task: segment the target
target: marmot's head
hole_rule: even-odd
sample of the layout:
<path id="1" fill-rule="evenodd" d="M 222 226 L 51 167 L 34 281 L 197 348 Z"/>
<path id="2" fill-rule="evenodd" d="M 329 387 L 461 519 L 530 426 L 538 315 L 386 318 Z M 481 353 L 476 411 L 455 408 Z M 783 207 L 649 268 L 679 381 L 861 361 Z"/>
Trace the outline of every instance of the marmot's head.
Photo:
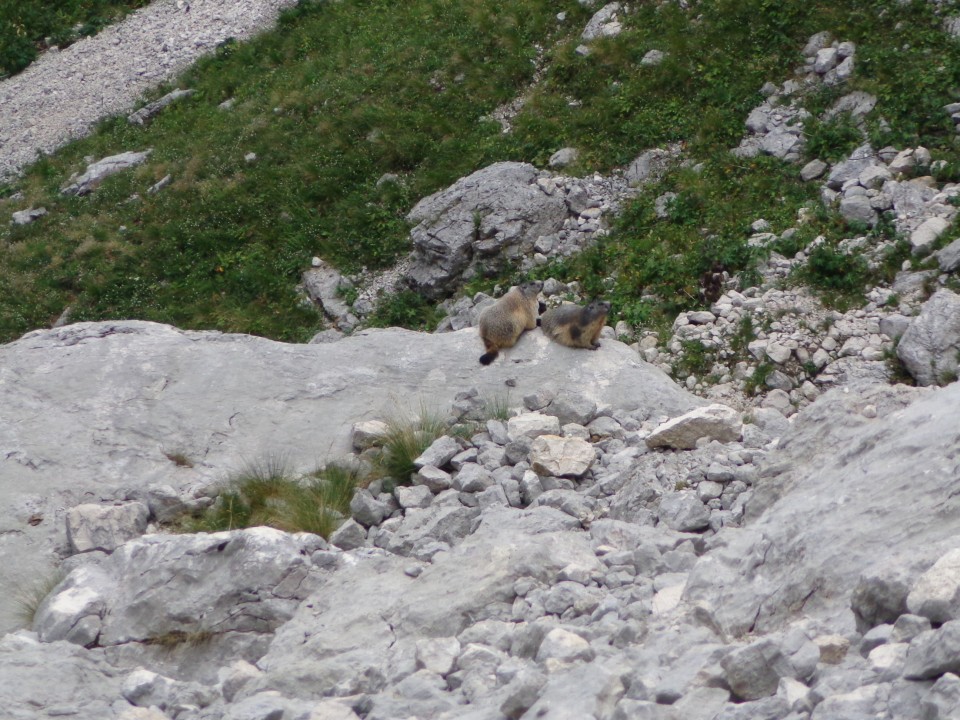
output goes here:
<path id="1" fill-rule="evenodd" d="M 528 281 L 518 286 L 524 297 L 531 298 L 535 297 L 542 291 L 543 285 L 543 281 Z"/>
<path id="2" fill-rule="evenodd" d="M 587 305 L 585 309 L 586 312 L 591 319 L 599 317 L 606 317 L 610 311 L 611 305 L 609 301 L 594 300 Z"/>

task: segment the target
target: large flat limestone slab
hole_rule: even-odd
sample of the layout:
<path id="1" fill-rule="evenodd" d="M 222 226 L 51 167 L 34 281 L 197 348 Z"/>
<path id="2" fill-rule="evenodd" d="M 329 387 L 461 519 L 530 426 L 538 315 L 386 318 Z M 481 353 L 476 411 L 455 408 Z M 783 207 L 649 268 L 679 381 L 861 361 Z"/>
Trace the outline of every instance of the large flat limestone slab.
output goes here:
<path id="1" fill-rule="evenodd" d="M 251 336 L 185 331 L 155 323 L 129 321 L 77 324 L 51 330 L 36 331 L 0 349 L 0 584 L 17 583 L 43 572 L 41 565 L 55 563 L 57 547 L 66 544 L 63 513 L 73 505 L 115 498 L 124 492 L 163 482 L 180 487 L 220 480 L 251 461 L 284 455 L 294 468 L 306 470 L 349 451 L 351 424 L 419 409 L 421 404 L 446 412 L 457 393 L 475 387 L 490 398 L 509 393 L 511 405 L 520 406 L 523 396 L 543 388 L 586 395 L 598 403 L 639 412 L 654 419 L 680 414 L 702 404 L 620 342 L 606 341 L 598 352 L 570 349 L 550 342 L 536 329 L 487 368 L 477 362 L 484 349 L 475 329 L 435 335 L 397 329 L 367 330 L 332 344 L 293 345 Z M 194 462 L 193 468 L 178 466 L 167 456 L 180 453 Z M 0 630 L 9 627 L 2 604 L 0 598 Z"/>

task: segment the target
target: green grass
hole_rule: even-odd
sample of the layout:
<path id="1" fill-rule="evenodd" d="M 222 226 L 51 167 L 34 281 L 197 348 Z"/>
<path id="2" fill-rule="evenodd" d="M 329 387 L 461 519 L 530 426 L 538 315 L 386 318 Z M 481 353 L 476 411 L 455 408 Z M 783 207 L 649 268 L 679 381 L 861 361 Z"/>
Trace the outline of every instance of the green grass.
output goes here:
<path id="1" fill-rule="evenodd" d="M 129 11 L 146 5 L 150 0 L 8 0 L 0 4 L 0 79 L 19 72 L 31 63 L 41 51 L 50 46 L 65 47 L 80 37 L 92 35 L 108 24 L 115 21 Z"/>
<path id="2" fill-rule="evenodd" d="M 26 581 L 14 588 L 12 592 L 13 608 L 13 613 L 16 620 L 23 627 L 28 629 L 32 628 L 37 611 L 44 600 L 66 576 L 62 569 L 50 570 L 46 575 L 36 577 Z"/>
<path id="3" fill-rule="evenodd" d="M 545 0 L 482 2 L 357 0 L 338 3 L 305 3 L 284 15 L 277 30 L 245 44 L 228 43 L 175 84 L 196 89 L 196 95 L 167 109 L 146 127 L 131 126 L 122 118 L 103 122 L 95 134 L 36 164 L 19 183 L 27 203 L 44 205 L 52 213 L 41 223 L 0 232 L 0 337 L 7 341 L 32 328 L 48 325 L 69 305 L 75 321 L 111 318 L 140 318 L 196 328 L 252 333 L 290 341 L 305 341 L 322 325 L 319 313 L 303 305 L 293 288 L 315 254 L 346 270 L 387 265 L 410 246 L 405 216 L 415 201 L 479 167 L 502 158 L 505 150 L 498 123 L 478 120 L 515 95 L 533 75 L 534 41 L 546 41 L 556 27 L 553 5 Z M 107 180 L 93 195 L 83 198 L 63 198 L 57 193 L 71 173 L 84 169 L 83 158 L 149 147 L 155 149 L 147 164 Z M 145 195 L 147 188 L 169 173 L 174 182 L 157 195 Z M 400 175 L 401 182 L 376 187 L 376 180 L 387 171 Z M 234 97 L 233 110 L 219 110 L 219 103 Z M 258 155 L 254 163 L 243 161 L 249 151 Z"/>
<path id="4" fill-rule="evenodd" d="M 633 4 L 620 36 L 597 41 L 586 59 L 574 52 L 590 12 L 573 0 L 410 0 L 346 0 L 302 3 L 284 15 L 277 29 L 245 44 L 227 43 L 156 97 L 175 86 L 195 88 L 195 95 L 166 109 L 146 127 L 129 126 L 123 118 L 103 122 L 94 135 L 36 163 L 15 186 L 0 188 L 0 199 L 22 190 L 23 201 L 0 201 L 0 212 L 43 206 L 51 213 L 31 226 L 0 228 L 0 343 L 50 323 L 70 305 L 73 321 L 139 317 L 189 328 L 251 333 L 288 341 L 305 341 L 323 322 L 293 289 L 315 254 L 345 271 L 387 266 L 410 248 L 405 215 L 417 200 L 494 161 L 517 160 L 543 165 L 556 148 L 576 146 L 583 172 L 609 172 L 651 147 L 679 141 L 699 168 L 673 172 L 626 207 L 612 234 L 583 255 L 548 268 L 560 281 L 580 280 L 587 295 L 609 298 L 613 317 L 646 327 L 665 328 L 678 311 L 700 307 L 697 278 L 715 262 L 751 285 L 762 253 L 747 246 L 749 223 L 762 216 L 779 232 L 794 225 L 799 206 L 821 208 L 817 183 L 800 183 L 796 167 L 767 158 L 737 159 L 728 154 L 745 132 L 743 124 L 765 81 L 784 82 L 802 62 L 800 50 L 811 33 L 826 29 L 857 44 L 855 79 L 844 88 L 819 91 L 804 103 L 817 114 L 850 89 L 872 92 L 880 101 L 866 128 L 874 147 L 924 145 L 955 168 L 960 164 L 952 123 L 942 109 L 960 89 L 960 44 L 944 33 L 930 3 L 881 0 L 866 6 L 853 0 L 703 0 L 689 13 L 670 3 Z M 57 191 L 87 157 L 148 148 L 155 150 L 144 166 L 109 179 L 89 198 L 62 198 Z M 382 299 L 372 323 L 431 329 L 438 319 L 434 306 L 411 292 Z M 859 132 L 848 117 L 806 126 L 809 154 L 837 160 L 859 141 Z M 851 232 L 836 216 L 819 208 L 814 223 L 789 242 L 798 250 L 820 233 L 832 247 Z M 507 136 L 485 115 L 523 92 L 528 100 Z M 832 297 L 848 296 L 824 285 L 833 258 L 823 256 L 804 281 Z M 667 190 L 678 194 L 666 221 L 655 218 L 653 200 Z M 649 49 L 664 50 L 667 59 L 655 69 L 638 65 Z M 843 286 L 859 287 L 863 269 L 855 261 Z M 169 173 L 174 182 L 156 196 L 144 190 Z M 545 72 L 536 89 L 528 89 L 538 56 Z M 389 171 L 400 180 L 377 187 L 376 180 Z M 877 239 L 893 239 L 888 227 L 880 227 Z M 232 97 L 232 111 L 217 107 Z"/>
<path id="5" fill-rule="evenodd" d="M 180 529 L 191 532 L 212 532 L 264 525 L 290 532 L 310 532 L 327 538 L 349 515 L 349 504 L 355 488 L 362 482 L 359 473 L 355 468 L 332 464 L 306 478 L 295 478 L 284 459 L 275 455 L 261 461 L 250 463 L 228 483 L 227 489 L 218 496 L 214 504 L 200 518 L 185 518 L 180 524 Z"/>
<path id="6" fill-rule="evenodd" d="M 446 420 L 428 408 L 425 404 L 421 404 L 418 412 L 414 415 L 398 413 L 385 421 L 388 427 L 379 444 L 380 451 L 375 460 L 374 473 L 385 479 L 385 489 L 389 490 L 398 485 L 410 485 L 411 476 L 416 470 L 413 461 L 427 449 L 432 442 L 448 432 L 449 426 Z"/>

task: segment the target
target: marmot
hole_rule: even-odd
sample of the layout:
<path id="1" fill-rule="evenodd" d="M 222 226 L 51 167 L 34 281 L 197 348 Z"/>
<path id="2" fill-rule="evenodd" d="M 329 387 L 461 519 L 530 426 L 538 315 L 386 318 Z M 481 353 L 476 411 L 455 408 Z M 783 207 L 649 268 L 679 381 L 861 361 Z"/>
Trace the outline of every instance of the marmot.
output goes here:
<path id="1" fill-rule="evenodd" d="M 569 303 L 548 310 L 541 318 L 541 326 L 544 333 L 553 340 L 563 345 L 575 348 L 597 349 L 601 346 L 597 340 L 605 324 L 610 308 L 610 302 L 596 300 L 585 306 L 580 306 Z"/>
<path id="2" fill-rule="evenodd" d="M 543 286 L 542 281 L 532 281 L 513 287 L 502 297 L 493 304 L 482 311 L 479 320 L 479 331 L 487 352 L 479 358 L 482 365 L 489 365 L 496 357 L 500 349 L 512 347 L 524 331 L 537 327 L 540 305 L 538 296 Z"/>

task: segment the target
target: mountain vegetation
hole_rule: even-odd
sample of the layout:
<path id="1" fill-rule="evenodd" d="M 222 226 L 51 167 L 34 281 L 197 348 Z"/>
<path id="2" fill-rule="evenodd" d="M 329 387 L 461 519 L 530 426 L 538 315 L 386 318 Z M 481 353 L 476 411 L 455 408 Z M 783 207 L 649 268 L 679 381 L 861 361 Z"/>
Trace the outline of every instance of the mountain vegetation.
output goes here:
<path id="1" fill-rule="evenodd" d="M 867 138 L 875 148 L 924 145 L 940 163 L 939 180 L 960 177 L 960 160 L 953 123 L 943 107 L 960 93 L 960 44 L 945 31 L 934 3 L 707 0 L 687 9 L 673 2 L 632 5 L 619 35 L 594 41 L 588 56 L 578 52 L 580 32 L 595 10 L 576 2 L 448 0 L 304 2 L 285 13 L 276 28 L 245 44 L 228 43 L 154 96 L 182 87 L 197 91 L 144 126 L 108 118 L 89 136 L 42 160 L 0 189 L 1 197 L 49 210 L 40 222 L 0 229 L 0 342 L 52 323 L 69 307 L 73 321 L 119 318 L 148 319 L 188 328 L 250 333 L 287 341 L 305 341 L 323 326 L 322 316 L 295 290 L 301 273 L 317 255 L 346 273 L 390 266 L 410 248 L 405 215 L 417 200 L 492 162 L 518 159 L 543 167 L 557 148 L 573 146 L 581 152 L 570 173 L 609 173 L 650 148 L 680 142 L 692 164 L 647 188 L 623 212 L 609 236 L 579 257 L 538 271 L 612 300 L 611 322 L 621 318 L 635 325 L 668 322 L 678 311 L 700 307 L 697 279 L 715 263 L 749 278 L 766 252 L 747 244 L 751 221 L 761 217 L 780 229 L 793 226 L 801 206 L 817 209 L 782 252 L 794 252 L 818 235 L 826 237 L 815 263 L 791 280 L 821 289 L 832 302 L 855 302 L 865 283 L 898 268 L 905 255 L 892 255 L 880 269 L 836 262 L 835 244 L 850 234 L 848 223 L 820 203 L 816 184 L 799 181 L 799 166 L 768 157 L 740 158 L 730 153 L 744 133 L 744 118 L 762 99 L 760 87 L 792 77 L 807 38 L 824 29 L 857 45 L 857 71 L 847 84 L 823 87 L 804 102 L 815 117 L 842 94 L 859 89 L 877 96 L 878 108 L 860 129 L 845 115 L 806 123 L 806 159 L 838 160 Z M 149 147 L 154 151 L 137 170 L 110 177 L 90 196 L 66 197 L 58 191 L 89 159 Z M 381 300 L 379 323 L 428 326 L 437 319 L 434 307 L 409 292 Z M 525 101 L 505 133 L 493 115 L 496 109 L 521 96 Z M 668 191 L 676 193 L 664 219 L 654 212 L 654 199 Z M 656 68 L 640 63 L 650 49 L 665 53 Z M 145 191 L 169 174 L 172 183 L 154 195 Z M 882 223 L 870 232 L 895 237 L 891 225 Z M 399 176 L 398 183 L 377 183 L 386 172 Z M 506 277 L 482 280 L 485 291 Z"/>

